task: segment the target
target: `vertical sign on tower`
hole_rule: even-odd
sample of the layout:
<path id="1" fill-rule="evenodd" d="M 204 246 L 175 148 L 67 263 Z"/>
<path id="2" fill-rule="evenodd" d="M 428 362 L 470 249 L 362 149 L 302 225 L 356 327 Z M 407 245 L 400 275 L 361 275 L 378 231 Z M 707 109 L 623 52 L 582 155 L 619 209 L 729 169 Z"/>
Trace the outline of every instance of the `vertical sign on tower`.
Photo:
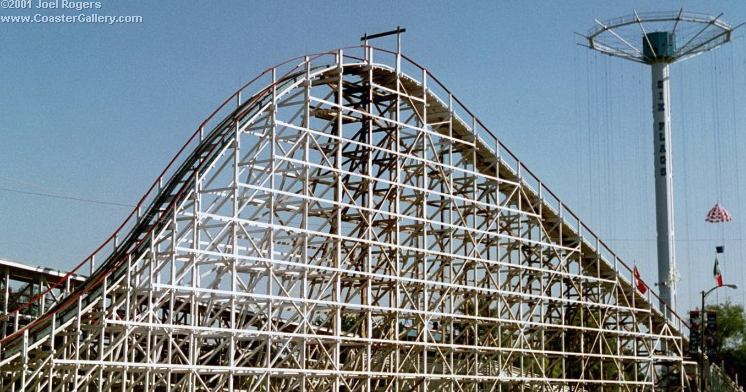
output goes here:
<path id="1" fill-rule="evenodd" d="M 675 271 L 673 196 L 673 186 L 671 152 L 671 125 L 669 65 L 666 61 L 662 60 L 651 63 L 653 116 L 654 120 L 654 157 L 656 210 L 658 267 L 659 285 L 662 311 L 666 309 L 664 303 L 675 309 L 676 288 Z M 666 48 L 658 47 L 659 52 Z"/>
<path id="2" fill-rule="evenodd" d="M 664 115 L 656 119 L 657 121 L 656 128 L 657 126 L 657 175 L 665 177 L 667 173 L 666 167 L 667 163 L 666 150 L 667 152 L 666 143 L 666 131 L 668 120 Z M 664 98 L 665 83 L 668 82 L 664 79 L 660 79 L 655 81 L 657 88 L 656 112 L 665 113 L 666 109 L 666 102 Z"/>

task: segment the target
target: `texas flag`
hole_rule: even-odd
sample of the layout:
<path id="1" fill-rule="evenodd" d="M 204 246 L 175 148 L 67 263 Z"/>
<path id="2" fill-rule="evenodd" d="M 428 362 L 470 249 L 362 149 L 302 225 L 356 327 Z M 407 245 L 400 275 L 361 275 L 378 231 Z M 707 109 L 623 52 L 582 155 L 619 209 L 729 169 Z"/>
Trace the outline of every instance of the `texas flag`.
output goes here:
<path id="1" fill-rule="evenodd" d="M 717 286 L 719 287 L 723 286 L 723 279 L 722 274 L 719 267 L 719 263 L 717 258 L 716 256 L 713 272 L 713 276 L 717 282 Z"/>

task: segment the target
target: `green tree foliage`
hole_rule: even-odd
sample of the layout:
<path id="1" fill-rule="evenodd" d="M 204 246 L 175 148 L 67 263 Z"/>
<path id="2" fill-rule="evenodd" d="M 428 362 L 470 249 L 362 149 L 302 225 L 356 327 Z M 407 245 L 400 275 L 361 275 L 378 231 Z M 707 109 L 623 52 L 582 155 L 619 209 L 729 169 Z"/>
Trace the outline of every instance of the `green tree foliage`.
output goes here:
<path id="1" fill-rule="evenodd" d="M 746 317 L 743 306 L 728 301 L 725 303 L 712 306 L 708 306 L 708 310 L 715 310 L 717 313 L 717 332 L 715 340 L 717 354 L 713 359 L 718 363 L 724 362 L 726 372 L 730 375 L 737 374 L 740 384 L 746 382 Z"/>

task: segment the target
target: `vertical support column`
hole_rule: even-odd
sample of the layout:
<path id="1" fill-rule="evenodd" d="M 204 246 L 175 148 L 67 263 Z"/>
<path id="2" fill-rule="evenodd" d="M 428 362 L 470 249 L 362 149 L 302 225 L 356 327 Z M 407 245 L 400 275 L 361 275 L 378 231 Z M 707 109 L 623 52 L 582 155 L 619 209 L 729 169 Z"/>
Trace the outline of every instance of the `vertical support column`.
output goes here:
<path id="1" fill-rule="evenodd" d="M 423 192 L 421 201 L 422 205 L 421 218 L 422 216 L 422 249 L 429 249 L 428 237 L 429 233 L 428 228 L 428 210 L 427 208 L 429 199 L 428 162 L 428 152 L 427 117 L 427 71 L 422 69 L 422 92 L 424 101 L 422 106 L 423 110 L 420 116 L 422 137 L 422 166 L 423 170 L 422 183 Z M 423 332 L 423 340 L 424 346 L 422 354 L 422 372 L 425 376 L 421 387 L 423 391 L 428 391 L 430 380 L 428 376 L 429 370 L 428 342 L 429 342 L 428 334 L 433 333 L 429 330 L 432 322 L 432 315 L 424 318 Z M 422 257 L 422 266 L 421 279 L 423 280 L 422 289 L 423 298 L 422 301 L 422 311 L 429 315 L 429 300 L 430 294 L 428 285 L 429 257 L 428 253 L 423 252 Z M 415 112 L 418 111 L 416 102 L 411 100 Z M 433 160 L 438 159 L 435 156 Z"/>
<path id="2" fill-rule="evenodd" d="M 102 297 L 100 302 L 101 322 L 99 326 L 98 359 L 102 364 L 106 357 L 105 350 L 106 328 L 108 322 L 107 318 L 110 313 L 107 313 L 107 302 L 108 288 L 107 279 L 103 279 L 102 284 Z M 98 374 L 98 385 L 99 389 L 104 389 L 104 366 L 100 364 L 97 368 Z M 52 315 L 52 337 L 51 342 L 54 343 L 56 315 Z M 54 362 L 53 360 L 49 367 L 49 380 L 53 380 L 54 368 Z M 52 382 L 50 382 L 48 392 L 52 392 L 53 387 Z M 112 295 L 112 308 L 113 306 L 114 299 Z M 170 380 L 170 372 L 169 374 L 169 382 Z"/>
<path id="3" fill-rule="evenodd" d="M 118 360 L 124 363 L 120 384 L 120 388 L 121 392 L 126 392 L 129 385 L 129 369 L 128 364 L 134 361 L 134 356 L 130 352 L 130 336 L 132 329 L 130 325 L 125 325 L 122 332 L 123 338 L 122 350 Z M 133 296 L 135 292 L 132 288 L 133 286 L 138 287 L 141 283 L 138 276 L 136 283 L 133 279 L 132 257 L 131 254 L 127 256 L 126 271 L 126 276 L 127 288 L 125 294 L 125 311 L 124 318 L 128 323 L 132 318 L 133 314 L 132 309 Z M 154 243 L 151 231 L 151 248 L 150 255 L 155 261 L 155 254 L 152 249 Z M 137 305 L 137 299 L 133 302 Z M 77 317 L 80 317 L 79 312 Z"/>
<path id="4" fill-rule="evenodd" d="M 304 264 L 301 290 L 303 316 L 304 320 L 302 332 L 305 337 L 312 333 L 319 333 L 314 329 L 308 329 L 312 322 L 313 305 L 309 307 L 310 292 L 309 285 L 309 241 L 309 221 L 310 203 L 309 199 L 311 195 L 310 186 L 311 176 L 309 163 L 311 162 L 310 147 L 310 139 L 312 136 L 308 130 L 311 129 L 311 91 L 312 89 L 310 57 L 304 57 L 305 69 L 304 105 L 303 112 L 303 124 L 304 130 L 302 135 L 303 141 L 303 206 L 302 227 L 303 231 L 302 260 Z M 300 392 L 307 392 L 307 385 L 314 388 L 307 378 L 307 370 L 309 366 L 308 349 L 308 339 L 304 338 L 301 344 L 302 350 L 300 359 L 302 371 L 300 382 Z"/>
<path id="5" fill-rule="evenodd" d="M 395 74 L 396 72 L 396 96 L 394 116 L 395 124 L 394 146 L 387 142 L 387 149 L 394 151 L 399 148 L 401 141 L 401 115 L 402 99 L 401 95 L 402 91 L 401 86 L 401 53 L 397 52 Z M 400 219 L 396 219 L 394 226 L 393 241 L 395 244 L 396 291 L 395 295 L 396 299 L 396 306 L 399 310 L 403 304 L 402 285 L 402 275 L 401 240 L 400 236 L 401 230 L 401 223 Z M 402 159 L 398 154 L 394 156 L 395 165 L 393 182 L 395 187 L 394 196 L 394 204 L 393 208 L 395 216 L 398 217 L 401 212 L 400 202 L 402 186 Z M 398 372 L 402 364 L 402 349 L 397 343 L 394 347 L 396 353 L 394 369 Z M 396 326 L 396 340 L 400 340 L 402 335 L 401 326 L 401 311 L 397 311 L 395 320 Z M 393 391 L 398 392 L 402 392 L 405 388 L 406 384 L 402 377 L 396 377 L 394 384 Z"/>
<path id="6" fill-rule="evenodd" d="M 271 122 L 269 132 L 269 136 L 271 141 L 270 150 L 270 180 L 269 180 L 271 192 L 269 198 L 269 211 L 270 215 L 269 222 L 269 233 L 268 254 L 270 261 L 268 265 L 267 275 L 267 312 L 270 321 L 274 316 L 275 309 L 274 298 L 274 265 L 275 245 L 276 235 L 275 231 L 276 189 L 275 174 L 277 162 L 276 152 L 277 140 L 276 134 L 277 128 L 277 69 L 273 68 L 271 73 L 272 89 Z M 271 391 L 272 383 L 271 375 L 272 363 L 272 359 L 274 354 L 273 347 L 273 342 L 277 336 L 273 322 L 267 322 L 268 332 L 265 351 L 266 356 L 264 373 L 265 381 L 264 390 Z"/>
<path id="7" fill-rule="evenodd" d="M 194 190 L 193 188 L 194 199 L 192 225 L 193 229 L 192 238 L 192 248 L 196 250 L 190 257 L 190 261 L 191 277 L 189 295 L 189 310 L 191 317 L 189 317 L 190 328 L 189 329 L 187 358 L 189 367 L 196 367 L 199 357 L 197 346 L 198 344 L 198 336 L 196 327 L 199 325 L 200 315 L 200 308 L 197 298 L 197 290 L 200 285 L 200 270 L 198 262 L 199 261 L 202 248 L 201 243 L 201 234 L 203 222 L 201 219 L 201 210 L 202 174 L 198 165 L 195 169 L 194 179 Z M 195 372 L 188 372 L 186 378 L 189 386 L 196 385 L 197 381 Z M 204 127 L 200 127 L 200 142 L 204 137 Z"/>
<path id="8" fill-rule="evenodd" d="M 168 283 L 174 287 L 178 286 L 177 279 L 177 249 L 179 241 L 178 231 L 177 208 L 174 208 L 171 219 L 171 223 L 173 230 L 170 234 L 169 238 L 170 244 L 170 254 L 169 258 L 170 268 L 170 274 L 168 278 Z M 167 344 L 166 350 L 166 354 L 167 363 L 172 363 L 174 347 L 173 341 L 174 337 L 174 328 L 169 328 L 166 333 L 166 337 L 156 335 L 156 339 L 160 337 L 161 341 L 161 348 L 163 343 Z M 168 314 L 166 321 L 169 325 L 175 325 L 174 315 L 176 310 L 177 292 L 173 289 L 169 291 Z M 164 376 L 166 385 L 172 385 L 172 369 L 169 368 Z M 155 353 L 154 361 L 158 362 L 159 355 Z M 158 378 L 154 375 L 154 382 L 159 383 Z M 106 297 L 104 291 L 103 299 L 104 303 Z M 153 312 L 150 313 L 149 317 L 152 317 Z M 104 280 L 104 288 L 106 286 Z"/>
<path id="9" fill-rule="evenodd" d="M 442 220 L 451 227 L 454 227 L 454 202 L 453 197 L 450 191 L 454 189 L 454 169 L 456 158 L 454 158 L 454 136 L 453 132 L 454 118 L 454 106 L 453 97 L 450 92 L 448 95 L 448 156 L 447 163 L 449 166 L 447 176 L 447 187 L 443 192 L 448 194 L 445 199 L 448 207 L 447 212 L 447 217 Z M 457 284 L 457 269 L 453 256 L 455 252 L 454 245 L 454 230 L 448 230 L 448 282 L 451 286 Z M 459 360 L 455 351 L 457 350 L 449 349 L 449 359 L 451 380 L 448 386 L 450 392 L 454 392 L 456 388 L 456 375 L 458 371 L 455 364 Z M 453 317 L 448 318 L 448 326 L 449 334 L 447 342 L 453 347 L 457 338 L 455 334 L 455 324 L 459 322 Z M 455 313 L 456 304 L 458 300 L 459 292 L 450 289 L 447 294 L 449 303 L 448 308 L 449 312 Z M 501 324 L 498 328 L 498 339 L 502 337 Z M 500 352 L 498 358 L 502 358 L 502 352 Z M 499 369 L 503 369 L 501 363 Z"/>
<path id="10" fill-rule="evenodd" d="M 229 357 L 228 390 L 232 392 L 235 390 L 234 383 L 236 362 L 235 359 L 239 355 L 236 351 L 238 345 L 235 331 L 239 328 L 237 325 L 237 300 L 236 296 L 238 289 L 238 272 L 237 265 L 239 262 L 239 235 L 238 230 L 240 214 L 239 201 L 240 194 L 239 183 L 240 185 L 241 137 L 240 123 L 235 119 L 235 124 L 233 150 L 233 171 L 232 202 L 233 206 L 232 211 L 233 216 L 231 224 L 232 234 L 231 286 L 230 307 L 230 327 L 232 331 L 230 335 L 229 346 Z M 237 95 L 238 107 L 240 107 L 240 93 Z"/>
<path id="11" fill-rule="evenodd" d="M 365 303 L 368 307 L 366 311 L 366 356 L 363 370 L 370 374 L 365 379 L 364 391 L 368 392 L 373 390 L 370 373 L 373 372 L 372 366 L 373 362 L 372 357 L 374 353 L 373 342 L 373 324 L 374 320 L 373 311 L 373 306 L 380 306 L 383 300 L 375 297 L 372 277 L 374 260 L 372 243 L 376 240 L 373 221 L 376 217 L 372 212 L 376 206 L 373 200 L 375 184 L 373 179 L 377 174 L 373 169 L 373 150 L 374 140 L 373 131 L 374 123 L 372 115 L 377 106 L 372 102 L 374 98 L 373 89 L 373 68 L 369 62 L 367 73 L 367 79 L 364 83 L 367 89 L 367 99 L 366 110 L 369 115 L 365 118 L 366 142 L 367 146 L 365 148 L 366 169 L 365 173 L 368 177 L 366 181 L 366 193 L 364 206 L 369 209 L 365 214 L 367 220 L 365 237 L 368 241 L 365 270 L 368 275 L 366 282 Z M 372 53 L 368 58 L 372 60 Z"/>
<path id="12" fill-rule="evenodd" d="M 347 380 L 342 380 L 340 375 L 344 364 L 341 363 L 341 351 L 348 343 L 342 344 L 341 339 L 343 333 L 342 328 L 342 311 L 341 307 L 344 300 L 342 296 L 342 273 L 343 243 L 344 233 L 342 229 L 343 218 L 342 220 L 343 182 L 342 165 L 344 142 L 343 121 L 344 109 L 343 89 L 344 79 L 343 51 L 339 49 L 337 56 L 338 78 L 336 96 L 337 112 L 336 121 L 336 132 L 335 171 L 336 180 L 335 191 L 335 231 L 336 236 L 335 245 L 334 267 L 336 271 L 334 279 L 334 291 L 333 298 L 335 310 L 334 337 L 335 337 L 334 364 L 336 370 L 334 380 L 334 391 L 339 391 L 341 387 Z"/>
<path id="13" fill-rule="evenodd" d="M 672 162 L 671 157 L 671 132 L 669 64 L 664 62 L 656 62 L 651 64 L 652 78 L 652 95 L 654 127 L 654 154 L 657 237 L 658 271 L 659 290 L 661 299 L 661 310 L 669 319 L 673 316 L 666 309 L 665 302 L 671 309 L 675 309 L 676 285 L 675 270 L 673 196 Z"/>
<path id="14" fill-rule="evenodd" d="M 28 371 L 29 355 L 28 357 L 29 346 L 29 342 L 28 329 L 24 329 L 23 334 L 22 349 L 21 358 L 23 359 L 22 363 L 21 372 L 21 390 L 24 390 L 26 385 L 26 379 Z M 15 383 L 13 383 L 12 388 L 15 392 Z M 18 313 L 15 314 L 18 316 Z"/>
<path id="15" fill-rule="evenodd" d="M 10 278 L 9 269 L 6 267 L 3 274 L 3 290 L 2 313 L 3 317 L 1 326 L 2 330 L 0 334 L 0 338 L 4 338 L 8 333 L 8 320 L 10 317 L 9 310 L 9 299 L 10 291 L 9 286 Z M 17 331 L 14 328 L 10 333 Z"/>

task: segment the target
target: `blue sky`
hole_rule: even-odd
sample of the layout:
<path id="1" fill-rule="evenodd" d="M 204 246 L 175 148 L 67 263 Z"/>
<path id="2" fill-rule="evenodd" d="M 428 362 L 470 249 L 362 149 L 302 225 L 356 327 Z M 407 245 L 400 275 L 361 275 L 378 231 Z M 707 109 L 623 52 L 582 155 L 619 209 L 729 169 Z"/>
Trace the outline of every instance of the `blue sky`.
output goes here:
<path id="1" fill-rule="evenodd" d="M 746 2 L 597 1 L 535 2 L 475 2 L 429 1 L 391 2 L 188 1 L 103 0 L 100 14 L 143 16 L 143 23 L 114 25 L 50 24 L 1 24 L 0 34 L 0 257 L 63 269 L 75 265 L 112 232 L 129 211 L 126 207 L 28 195 L 7 190 L 47 193 L 133 205 L 201 120 L 241 84 L 269 66 L 294 56 L 358 43 L 362 33 L 388 30 L 398 25 L 408 28 L 403 39 L 404 52 L 434 73 L 569 205 L 628 261 L 636 261 L 648 281 L 656 280 L 649 70 L 643 66 L 597 55 L 580 46 L 575 32 L 585 32 L 594 22 L 639 11 L 686 10 L 717 14 L 734 24 L 746 21 Z M 677 260 L 681 274 L 679 311 L 698 301 L 697 292 L 712 285 L 713 246 L 724 242 L 727 251 L 720 261 L 726 280 L 746 287 L 743 222 L 746 218 L 746 158 L 739 153 L 746 150 L 746 112 L 746 39 L 740 38 L 728 46 L 672 67 L 673 127 L 677 247 Z M 736 219 L 722 228 L 704 223 L 704 214 L 719 198 Z M 719 294 L 741 303 L 744 291 Z M 0 15 L 18 15 L 30 12 L 0 9 Z"/>

